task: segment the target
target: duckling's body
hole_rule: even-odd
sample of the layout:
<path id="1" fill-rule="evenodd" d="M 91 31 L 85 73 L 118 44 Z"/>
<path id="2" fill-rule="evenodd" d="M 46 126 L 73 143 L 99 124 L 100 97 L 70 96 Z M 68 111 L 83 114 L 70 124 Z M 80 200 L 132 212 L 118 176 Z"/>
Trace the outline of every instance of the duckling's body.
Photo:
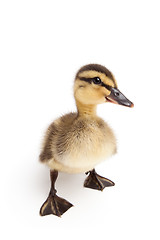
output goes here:
<path id="1" fill-rule="evenodd" d="M 52 169 L 59 171 L 71 173 L 77 173 L 86 172 L 92 169 L 99 163 L 109 157 L 116 152 L 116 140 L 114 135 L 112 131 L 108 125 L 102 119 L 95 115 L 78 115 L 78 113 L 69 113 L 58 119 L 51 124 L 48 129 L 45 137 L 44 148 L 40 156 L 40 160 L 48 165 Z"/>
<path id="2" fill-rule="evenodd" d="M 97 116 L 96 109 L 97 104 L 109 102 L 116 103 L 126 106 L 131 107 L 134 105 L 118 90 L 116 80 L 110 71 L 103 66 L 96 64 L 90 64 L 81 68 L 76 75 L 74 85 L 74 93 L 77 109 L 77 113 L 70 113 L 63 116 L 54 121 L 49 127 L 46 133 L 42 150 L 40 157 L 40 161 L 48 165 L 50 169 L 51 183 L 51 189 L 48 197 L 40 209 L 40 213 L 42 216 L 52 214 L 60 216 L 69 209 L 73 205 L 65 199 L 61 198 L 56 195 L 55 183 L 58 176 L 59 171 L 70 173 L 77 173 L 86 172 L 89 174 L 84 183 L 85 187 L 99 190 L 103 190 L 105 187 L 114 186 L 114 182 L 97 174 L 94 168 L 99 163 L 113 155 L 116 151 L 116 139 L 111 129 L 106 122 Z"/>

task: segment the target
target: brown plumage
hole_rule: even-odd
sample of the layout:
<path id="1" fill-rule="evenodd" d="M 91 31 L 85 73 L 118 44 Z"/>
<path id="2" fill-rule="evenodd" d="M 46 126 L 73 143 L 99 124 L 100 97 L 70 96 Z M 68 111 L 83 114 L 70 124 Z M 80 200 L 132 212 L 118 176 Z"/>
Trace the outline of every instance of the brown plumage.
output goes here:
<path id="1" fill-rule="evenodd" d="M 114 79 L 112 73 L 105 67 L 101 65 L 97 64 L 88 64 L 90 65 L 86 65 L 80 68 L 76 75 L 76 79 L 77 78 L 79 74 L 85 71 L 94 71 L 103 73 L 108 77 L 114 81 Z"/>
<path id="2" fill-rule="evenodd" d="M 63 116 L 54 121 L 49 127 L 45 136 L 41 154 L 40 155 L 40 161 L 48 165 L 51 170 L 51 178 L 52 184 L 51 191 L 53 194 L 48 199 L 48 204 L 45 202 L 42 207 L 40 213 L 42 215 L 50 214 L 61 215 L 71 207 L 72 205 L 65 200 L 62 201 L 58 196 L 57 203 L 61 205 L 57 208 L 58 205 L 54 205 L 55 197 L 57 200 L 56 191 L 54 186 L 57 176 L 57 171 L 71 173 L 90 172 L 89 176 L 86 180 L 84 186 L 100 190 L 107 186 L 114 186 L 113 182 L 96 174 L 94 167 L 101 162 L 113 155 L 116 151 L 116 140 L 112 130 L 105 121 L 96 115 L 96 108 L 97 104 L 108 102 L 112 102 L 131 107 L 134 105 L 117 89 L 117 84 L 115 79 L 111 72 L 103 66 L 96 64 L 90 64 L 82 67 L 76 74 L 74 85 L 74 95 L 77 107 L 77 113 L 70 113 Z M 66 204 L 65 210 L 63 209 L 65 202 Z M 59 211 L 62 207 L 63 211 Z"/>
<path id="3" fill-rule="evenodd" d="M 48 165 L 52 169 L 65 172 L 73 173 L 84 172 L 88 171 L 92 169 L 101 161 L 113 154 L 116 150 L 115 138 L 111 130 L 107 124 L 103 120 L 96 116 L 86 116 L 88 117 L 79 116 L 78 113 L 70 113 L 60 118 L 56 121 L 50 125 L 46 134 L 45 138 L 44 147 L 42 152 L 40 156 L 40 160 Z"/>

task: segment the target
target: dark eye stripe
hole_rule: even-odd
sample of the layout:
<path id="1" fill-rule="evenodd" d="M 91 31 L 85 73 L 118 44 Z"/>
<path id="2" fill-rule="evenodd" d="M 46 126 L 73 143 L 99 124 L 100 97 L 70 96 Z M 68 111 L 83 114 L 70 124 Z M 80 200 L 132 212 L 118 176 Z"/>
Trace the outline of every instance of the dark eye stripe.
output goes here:
<path id="1" fill-rule="evenodd" d="M 80 77 L 79 79 L 83 81 L 87 82 L 91 84 L 92 83 L 94 78 L 90 78 Z M 100 83 L 102 84 L 98 84 L 101 86 L 106 88 L 107 89 L 111 91 L 112 88 L 113 87 L 102 82 Z"/>
<path id="2" fill-rule="evenodd" d="M 93 80 L 93 78 L 89 78 L 81 77 L 79 79 L 83 81 L 87 82 L 91 84 Z"/>
<path id="3" fill-rule="evenodd" d="M 102 82 L 101 86 L 102 86 L 111 91 L 112 90 L 112 86 L 105 84 Z"/>

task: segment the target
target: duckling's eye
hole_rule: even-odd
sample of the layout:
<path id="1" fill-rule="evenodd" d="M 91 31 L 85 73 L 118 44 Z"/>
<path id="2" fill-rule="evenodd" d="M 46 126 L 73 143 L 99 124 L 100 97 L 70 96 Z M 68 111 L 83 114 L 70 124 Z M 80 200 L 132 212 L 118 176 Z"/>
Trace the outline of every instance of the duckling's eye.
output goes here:
<path id="1" fill-rule="evenodd" d="M 93 77 L 93 83 L 96 84 L 101 84 L 101 79 L 99 77 L 95 77 L 94 79 Z"/>

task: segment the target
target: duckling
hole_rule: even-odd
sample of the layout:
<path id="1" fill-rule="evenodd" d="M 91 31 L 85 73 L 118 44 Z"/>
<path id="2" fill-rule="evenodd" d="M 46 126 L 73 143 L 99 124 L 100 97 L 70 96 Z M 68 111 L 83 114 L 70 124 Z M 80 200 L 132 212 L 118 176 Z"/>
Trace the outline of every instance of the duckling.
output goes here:
<path id="1" fill-rule="evenodd" d="M 74 96 L 77 108 L 77 112 L 67 114 L 57 119 L 51 124 L 46 132 L 42 149 L 40 156 L 40 161 L 48 166 L 50 169 L 51 187 L 49 195 L 47 199 L 43 204 L 40 210 L 40 215 L 42 216 L 52 214 L 60 217 L 64 213 L 73 206 L 70 202 L 56 195 L 55 183 L 58 176 L 58 172 L 75 173 L 86 173 L 88 176 L 84 183 L 84 187 L 90 188 L 102 191 L 105 187 L 114 186 L 114 182 L 97 174 L 95 170 L 95 166 L 116 153 L 116 139 L 112 130 L 104 120 L 97 116 L 96 112 L 96 108 L 98 104 L 109 102 L 118 104 L 129 107 L 133 107 L 133 103 L 122 94 L 117 87 L 117 83 L 112 73 L 104 66 L 97 64 L 89 64 L 80 68 L 75 77 L 74 86 Z"/>

